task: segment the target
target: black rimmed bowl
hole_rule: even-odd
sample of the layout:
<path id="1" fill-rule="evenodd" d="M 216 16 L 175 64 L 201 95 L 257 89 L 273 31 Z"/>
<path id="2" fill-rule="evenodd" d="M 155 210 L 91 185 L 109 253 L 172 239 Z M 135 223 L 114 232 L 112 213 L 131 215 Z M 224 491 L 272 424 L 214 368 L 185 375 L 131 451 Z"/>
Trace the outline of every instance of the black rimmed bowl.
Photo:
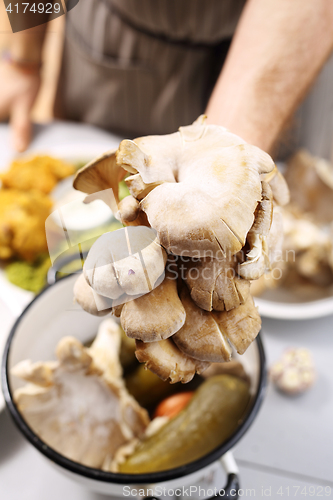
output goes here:
<path id="1" fill-rule="evenodd" d="M 251 380 L 251 401 L 244 419 L 229 439 L 212 451 L 196 461 L 167 471 L 134 475 L 113 473 L 87 467 L 66 458 L 45 444 L 24 421 L 13 400 L 13 391 L 23 384 L 15 377 L 11 375 L 11 368 L 21 361 L 28 358 L 35 361 L 54 359 L 54 354 L 57 343 L 64 335 L 73 335 L 84 343 L 91 339 L 103 319 L 87 314 L 78 306 L 73 303 L 73 285 L 78 275 L 72 275 L 60 280 L 47 288 L 31 302 L 13 326 L 6 345 L 2 365 L 2 383 L 4 395 L 10 414 L 18 428 L 28 441 L 55 466 L 66 475 L 92 490 L 106 494 L 121 496 L 133 490 L 140 485 L 140 489 L 150 492 L 158 492 L 164 489 L 174 491 L 179 488 L 197 484 L 209 467 L 215 467 L 219 460 L 226 471 L 228 477 L 227 486 L 221 485 L 220 496 L 227 498 L 238 498 L 237 491 L 239 487 L 238 471 L 231 452 L 232 447 L 240 440 L 255 418 L 263 399 L 266 383 L 265 357 L 260 334 L 240 359 Z"/>

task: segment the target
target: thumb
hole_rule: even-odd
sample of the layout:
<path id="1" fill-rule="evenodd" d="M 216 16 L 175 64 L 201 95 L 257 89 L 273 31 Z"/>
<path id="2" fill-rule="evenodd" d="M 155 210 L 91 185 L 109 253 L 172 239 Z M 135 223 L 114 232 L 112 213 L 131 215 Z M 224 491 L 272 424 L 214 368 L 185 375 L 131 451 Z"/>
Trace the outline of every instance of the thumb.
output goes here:
<path id="1" fill-rule="evenodd" d="M 32 130 L 32 126 L 30 118 L 30 114 L 31 106 L 23 100 L 19 100 L 12 106 L 10 121 L 14 146 L 18 152 L 22 152 L 26 150 L 31 140 Z"/>

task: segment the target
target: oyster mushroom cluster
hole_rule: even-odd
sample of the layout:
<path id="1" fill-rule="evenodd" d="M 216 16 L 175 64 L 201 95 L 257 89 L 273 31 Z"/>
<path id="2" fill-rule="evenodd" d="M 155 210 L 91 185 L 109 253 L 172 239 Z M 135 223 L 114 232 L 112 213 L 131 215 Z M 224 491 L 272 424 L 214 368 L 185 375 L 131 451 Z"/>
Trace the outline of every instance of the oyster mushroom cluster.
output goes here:
<path id="1" fill-rule="evenodd" d="M 19 410 L 28 424 L 44 442 L 68 458 L 87 466 L 108 470 L 118 448 L 143 435 L 150 421 L 148 414 L 127 391 L 122 374 L 122 369 L 119 359 L 121 339 L 121 329 L 111 317 L 101 323 L 97 336 L 90 348 L 85 347 L 81 342 L 73 337 L 65 337 L 60 340 L 56 350 L 57 360 L 45 362 L 22 361 L 12 369 L 11 373 L 29 383 L 14 391 L 14 400 Z"/>
<path id="2" fill-rule="evenodd" d="M 92 246 L 74 290 L 75 299 L 87 311 L 93 314 L 106 314 L 111 311 L 118 317 L 127 336 L 136 339 L 136 357 L 160 377 L 175 382 L 187 382 L 214 362 L 222 362 L 231 360 L 232 346 L 242 355 L 260 330 L 261 320 L 250 294 L 250 281 L 258 278 L 269 269 L 282 233 L 278 218 L 274 214 L 275 205 L 288 203 L 289 189 L 270 156 L 258 148 L 247 143 L 223 127 L 205 124 L 205 117 L 201 116 L 190 126 L 181 127 L 177 133 L 163 136 L 151 136 L 122 141 L 117 151 L 108 152 L 79 171 L 74 181 L 74 187 L 88 194 L 86 202 L 99 198 L 103 199 L 126 228 L 102 235 Z M 120 201 L 118 193 L 119 182 L 124 178 L 131 194 Z"/>

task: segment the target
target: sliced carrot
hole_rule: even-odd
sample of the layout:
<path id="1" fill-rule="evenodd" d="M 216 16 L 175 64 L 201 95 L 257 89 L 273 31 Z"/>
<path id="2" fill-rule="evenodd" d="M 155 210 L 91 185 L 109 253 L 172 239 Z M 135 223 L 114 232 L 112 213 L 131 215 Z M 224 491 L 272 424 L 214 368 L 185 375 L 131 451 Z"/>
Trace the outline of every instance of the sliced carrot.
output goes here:
<path id="1" fill-rule="evenodd" d="M 154 417 L 163 416 L 168 416 L 170 419 L 176 415 L 188 404 L 194 393 L 194 391 L 189 392 L 184 392 L 173 395 L 163 400 L 157 407 L 154 413 Z"/>

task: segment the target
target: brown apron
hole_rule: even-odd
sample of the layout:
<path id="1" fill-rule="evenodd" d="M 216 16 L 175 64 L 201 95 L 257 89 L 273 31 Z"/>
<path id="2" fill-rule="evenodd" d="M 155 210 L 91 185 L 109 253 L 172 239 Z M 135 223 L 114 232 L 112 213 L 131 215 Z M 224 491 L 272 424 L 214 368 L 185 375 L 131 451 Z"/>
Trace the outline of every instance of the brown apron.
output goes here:
<path id="1" fill-rule="evenodd" d="M 80 0 L 79 4 L 67 15 L 66 35 L 62 69 L 58 92 L 63 114 L 67 119 L 87 122 L 128 137 L 149 134 L 162 134 L 175 131 L 181 125 L 189 124 L 204 111 L 210 94 L 224 61 L 234 31 L 246 0 Z"/>

